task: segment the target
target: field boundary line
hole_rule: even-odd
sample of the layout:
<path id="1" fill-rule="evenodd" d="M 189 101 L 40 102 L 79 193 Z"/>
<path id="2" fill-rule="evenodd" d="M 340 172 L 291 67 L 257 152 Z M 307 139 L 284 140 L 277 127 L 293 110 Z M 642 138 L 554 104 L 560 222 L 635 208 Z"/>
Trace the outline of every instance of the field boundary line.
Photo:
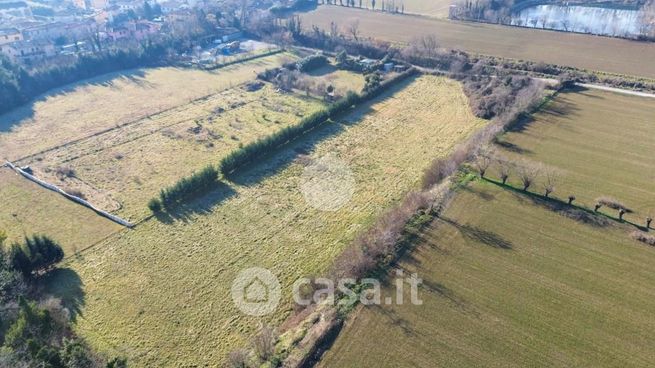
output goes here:
<path id="1" fill-rule="evenodd" d="M 20 162 L 31 159 L 37 156 L 81 142 L 88 139 L 92 138 L 132 125 L 136 124 L 144 120 L 163 114 L 170 112 L 178 108 L 211 98 L 212 97 L 223 93 L 228 90 L 245 85 L 251 81 L 248 81 L 231 86 L 222 90 L 198 97 L 177 105 L 131 120 L 100 131 L 84 137 L 79 138 L 42 150 L 38 152 L 14 159 L 13 162 Z M 242 62 L 252 61 L 250 59 Z"/>
<path id="2" fill-rule="evenodd" d="M 58 187 L 39 179 L 14 165 L 10 162 L 6 161 L 5 165 L 24 177 L 40 186 L 57 193 L 74 202 L 91 209 L 99 215 L 128 228 L 133 228 L 133 224 L 119 217 L 97 208 L 87 201 L 67 193 Z"/>
<path id="3" fill-rule="evenodd" d="M 185 119 L 169 124 L 161 126 L 147 133 L 113 144 L 83 153 L 73 157 L 70 157 L 58 162 L 62 164 L 71 162 L 87 156 L 95 154 L 136 141 L 160 132 L 166 129 L 182 124 L 187 123 L 206 117 L 211 116 L 211 114 L 207 114 Z M 258 101 L 258 98 L 245 103 L 238 107 L 246 106 Z M 234 110 L 239 107 L 225 110 L 225 112 Z M 71 145 L 79 143 L 82 141 L 71 142 Z M 178 106 L 179 107 L 190 105 L 191 103 Z M 90 136 L 85 139 L 95 138 L 94 136 Z M 60 147 L 52 150 L 57 150 L 65 147 Z M 138 121 L 146 120 L 145 118 Z M 219 92 L 215 95 L 221 94 Z M 240 84 L 235 87 L 241 86 Z"/>

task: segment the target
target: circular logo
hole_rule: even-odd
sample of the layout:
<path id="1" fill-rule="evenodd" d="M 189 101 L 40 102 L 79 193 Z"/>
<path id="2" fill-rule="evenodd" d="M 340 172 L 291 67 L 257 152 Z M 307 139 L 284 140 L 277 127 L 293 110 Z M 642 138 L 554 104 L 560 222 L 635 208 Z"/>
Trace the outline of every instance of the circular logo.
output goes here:
<path id="1" fill-rule="evenodd" d="M 252 316 L 263 316 L 272 313 L 277 307 L 281 297 L 281 286 L 276 276 L 270 271 L 263 268 L 255 267 L 241 271 L 233 282 L 231 292 L 234 303 L 243 313 Z"/>
<path id="2" fill-rule="evenodd" d="M 338 210 L 350 201 L 354 193 L 355 187 L 355 181 L 352 172 L 349 168 L 346 163 L 334 157 L 328 156 L 324 156 L 312 162 L 312 163 L 305 168 L 302 174 L 300 184 L 300 188 L 307 203 L 316 209 L 323 211 L 328 211 L 333 212 Z"/>

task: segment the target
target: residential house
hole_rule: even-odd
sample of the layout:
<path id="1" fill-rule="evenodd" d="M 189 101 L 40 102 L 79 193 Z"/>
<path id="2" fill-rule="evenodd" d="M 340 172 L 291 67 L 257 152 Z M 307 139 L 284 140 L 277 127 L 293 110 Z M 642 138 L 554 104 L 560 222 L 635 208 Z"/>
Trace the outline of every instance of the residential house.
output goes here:
<path id="1" fill-rule="evenodd" d="M 6 29 L 0 29 L 0 45 L 6 44 L 14 42 L 23 40 L 23 39 L 22 35 L 18 29 L 14 28 L 10 28 Z"/>
<path id="2" fill-rule="evenodd" d="M 52 43 L 45 41 L 19 41 L 8 44 L 0 45 L 0 52 L 15 61 L 25 63 L 30 63 L 52 57 L 56 55 L 56 51 L 55 47 Z"/>
<path id="3" fill-rule="evenodd" d="M 239 29 L 230 27 L 227 27 L 223 28 L 218 28 L 217 30 L 217 34 L 221 41 L 225 43 L 235 41 L 241 39 L 243 36 L 242 32 Z"/>
<path id="4" fill-rule="evenodd" d="M 9 1 L 7 2 L 0 2 L 0 18 L 5 18 L 9 19 L 14 18 L 32 18 L 32 13 L 30 8 L 26 2 L 22 1 Z"/>

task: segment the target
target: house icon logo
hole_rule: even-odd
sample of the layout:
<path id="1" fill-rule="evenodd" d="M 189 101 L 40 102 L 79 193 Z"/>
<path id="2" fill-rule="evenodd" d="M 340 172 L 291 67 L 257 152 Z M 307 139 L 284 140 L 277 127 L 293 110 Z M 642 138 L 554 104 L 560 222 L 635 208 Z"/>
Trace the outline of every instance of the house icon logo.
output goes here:
<path id="1" fill-rule="evenodd" d="M 281 286 L 276 276 L 270 271 L 266 269 L 256 267 L 241 271 L 234 281 L 231 290 L 232 298 L 237 308 L 247 315 L 254 316 L 263 316 L 271 313 L 276 309 L 281 297 Z"/>

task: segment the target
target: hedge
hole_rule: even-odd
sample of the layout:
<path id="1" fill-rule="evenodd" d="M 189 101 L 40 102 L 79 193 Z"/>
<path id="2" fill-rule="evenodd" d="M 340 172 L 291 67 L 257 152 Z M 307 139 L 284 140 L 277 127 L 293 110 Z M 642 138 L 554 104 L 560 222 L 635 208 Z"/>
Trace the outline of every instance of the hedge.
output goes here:
<path id="1" fill-rule="evenodd" d="M 191 198 L 206 191 L 214 186 L 218 181 L 218 170 L 212 166 L 207 166 L 202 170 L 193 174 L 189 177 L 183 178 L 172 186 L 161 190 L 159 197 L 151 199 L 147 206 L 154 212 L 160 212 L 163 208 L 168 209 L 183 201 Z"/>
<path id="2" fill-rule="evenodd" d="M 370 100 L 378 96 L 387 88 L 417 73 L 416 69 L 412 68 L 388 80 L 383 82 L 377 87 L 365 93 L 359 94 L 350 92 L 344 97 L 331 104 L 326 108 L 319 110 L 304 118 L 297 124 L 293 126 L 289 126 L 264 138 L 259 139 L 254 142 L 232 152 L 220 161 L 219 166 L 219 170 L 223 176 L 227 176 L 239 167 L 252 161 L 257 158 L 270 152 L 276 148 L 297 138 L 310 130 L 348 110 L 354 105 Z"/>

